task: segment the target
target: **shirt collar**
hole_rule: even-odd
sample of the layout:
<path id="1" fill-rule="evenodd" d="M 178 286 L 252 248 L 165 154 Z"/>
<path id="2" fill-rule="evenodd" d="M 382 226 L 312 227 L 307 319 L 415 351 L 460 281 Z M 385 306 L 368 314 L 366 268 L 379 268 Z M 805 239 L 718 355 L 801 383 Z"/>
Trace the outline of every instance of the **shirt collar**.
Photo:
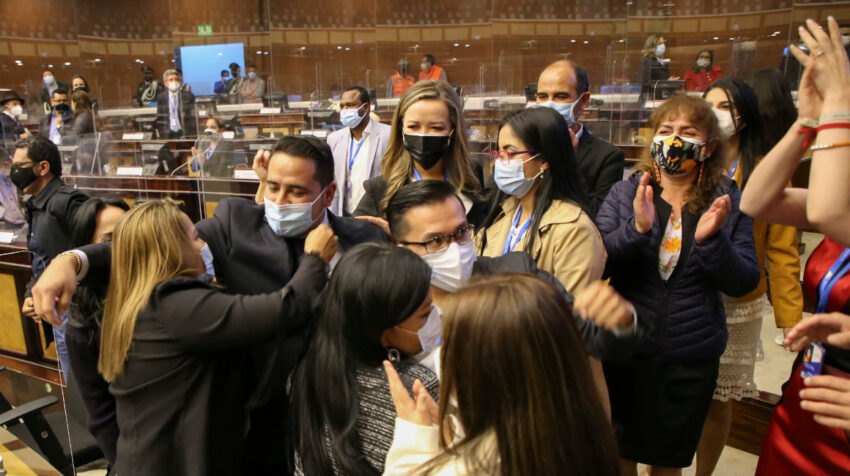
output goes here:
<path id="1" fill-rule="evenodd" d="M 33 196 L 28 200 L 32 208 L 37 209 L 44 209 L 50 199 L 65 183 L 58 177 L 54 177 L 38 194 Z"/>
<path id="2" fill-rule="evenodd" d="M 579 122 L 577 122 L 575 123 L 579 125 L 579 129 L 575 134 L 577 139 L 580 139 L 583 133 L 583 124 Z"/>

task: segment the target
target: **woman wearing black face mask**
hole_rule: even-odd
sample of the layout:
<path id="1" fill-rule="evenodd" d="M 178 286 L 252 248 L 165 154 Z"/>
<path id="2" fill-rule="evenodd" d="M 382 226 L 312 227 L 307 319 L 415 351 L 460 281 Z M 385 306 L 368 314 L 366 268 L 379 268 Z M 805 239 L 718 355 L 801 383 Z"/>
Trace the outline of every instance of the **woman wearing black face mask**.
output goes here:
<path id="1" fill-rule="evenodd" d="M 445 180 L 455 186 L 467 212 L 468 223 L 478 226 L 483 220 L 487 211 L 487 201 L 478 194 L 483 179 L 482 166 L 473 163 L 466 142 L 466 133 L 461 99 L 447 82 L 430 80 L 418 82 L 404 93 L 400 99 L 393 117 L 391 136 L 382 163 L 382 175 L 364 182 L 365 195 L 354 212 L 353 216 L 383 217 L 388 201 L 392 195 L 408 182 L 424 179 Z"/>

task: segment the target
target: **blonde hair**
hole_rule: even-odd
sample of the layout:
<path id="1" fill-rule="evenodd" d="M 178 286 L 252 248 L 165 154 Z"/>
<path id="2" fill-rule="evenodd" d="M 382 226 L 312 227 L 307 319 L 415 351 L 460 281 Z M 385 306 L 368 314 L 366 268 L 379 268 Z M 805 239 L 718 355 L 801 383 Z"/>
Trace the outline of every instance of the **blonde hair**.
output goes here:
<path id="1" fill-rule="evenodd" d="M 656 56 L 655 53 L 658 42 L 664 35 L 658 35 L 652 34 L 646 38 L 642 51 L 641 51 L 644 57 L 654 58 Z"/>
<path id="2" fill-rule="evenodd" d="M 424 99 L 440 99 L 448 106 L 450 122 L 453 132 L 449 155 L 443 158 L 443 166 L 448 180 L 459 192 L 466 191 L 477 193 L 479 189 L 479 183 L 474 173 L 467 144 L 466 128 L 464 123 L 462 101 L 453 88 L 446 82 L 437 80 L 428 80 L 415 83 L 402 95 L 393 116 L 391 136 L 385 153 L 382 160 L 382 174 L 387 184 L 386 192 L 381 204 L 381 211 L 385 210 L 390 198 L 404 185 L 408 183 L 413 169 L 413 160 L 403 144 L 403 121 L 405 113 L 415 103 Z"/>
<path id="3" fill-rule="evenodd" d="M 192 250 L 192 244 L 184 229 L 185 216 L 180 210 L 176 202 L 170 199 L 163 199 L 144 203 L 128 211 L 120 220 L 113 233 L 112 248 L 112 267 L 103 318 L 98 370 L 107 382 L 112 382 L 121 374 L 130 348 L 138 314 L 148 303 L 151 293 L 158 284 L 181 275 L 190 275 L 194 270 L 184 259 Z"/>

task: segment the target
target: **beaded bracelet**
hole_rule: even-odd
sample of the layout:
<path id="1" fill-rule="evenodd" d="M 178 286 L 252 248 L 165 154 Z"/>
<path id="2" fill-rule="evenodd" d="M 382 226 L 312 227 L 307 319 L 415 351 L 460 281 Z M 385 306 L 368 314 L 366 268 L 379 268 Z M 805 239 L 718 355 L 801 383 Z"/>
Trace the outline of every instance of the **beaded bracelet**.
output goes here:
<path id="1" fill-rule="evenodd" d="M 813 152 L 827 150 L 835 148 L 844 147 L 850 146 L 850 142 L 838 142 L 840 143 L 820 144 L 811 147 L 811 151 Z"/>

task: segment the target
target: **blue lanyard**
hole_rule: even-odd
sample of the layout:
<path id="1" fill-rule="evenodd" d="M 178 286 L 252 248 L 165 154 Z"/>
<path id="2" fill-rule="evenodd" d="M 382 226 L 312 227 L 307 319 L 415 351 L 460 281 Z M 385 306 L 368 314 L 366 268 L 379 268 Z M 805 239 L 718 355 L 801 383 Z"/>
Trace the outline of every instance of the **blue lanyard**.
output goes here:
<path id="1" fill-rule="evenodd" d="M 820 282 L 818 288 L 818 299 L 816 313 L 823 313 L 827 310 L 829 296 L 834 286 L 850 269 L 850 248 L 845 248 L 843 251 Z"/>
<path id="2" fill-rule="evenodd" d="M 209 160 L 211 156 L 214 152 L 217 147 L 217 143 L 208 148 L 208 149 L 205 155 L 206 155 L 206 159 Z"/>
<path id="3" fill-rule="evenodd" d="M 734 178 L 734 176 L 738 168 L 739 161 L 740 157 L 738 157 L 732 165 L 729 171 L 728 176 L 730 178 Z"/>
<path id="4" fill-rule="evenodd" d="M 502 253 L 504 255 L 514 250 L 528 229 L 532 220 L 533 214 L 517 229 L 522 211 L 522 207 L 519 206 L 512 223 L 511 228 L 506 238 Z"/>
<path id="5" fill-rule="evenodd" d="M 421 175 L 415 167 L 413 167 L 413 170 L 414 176 L 416 180 L 414 181 L 419 181 L 423 180 Z M 444 181 L 448 182 L 449 180 L 446 172 L 444 177 Z"/>
<path id="6" fill-rule="evenodd" d="M 360 151 L 362 146 L 365 141 L 365 135 L 358 143 L 356 151 L 354 151 L 354 140 L 351 136 L 350 145 L 350 150 L 348 164 L 348 171 L 349 175 L 350 175 L 354 162 Z"/>

